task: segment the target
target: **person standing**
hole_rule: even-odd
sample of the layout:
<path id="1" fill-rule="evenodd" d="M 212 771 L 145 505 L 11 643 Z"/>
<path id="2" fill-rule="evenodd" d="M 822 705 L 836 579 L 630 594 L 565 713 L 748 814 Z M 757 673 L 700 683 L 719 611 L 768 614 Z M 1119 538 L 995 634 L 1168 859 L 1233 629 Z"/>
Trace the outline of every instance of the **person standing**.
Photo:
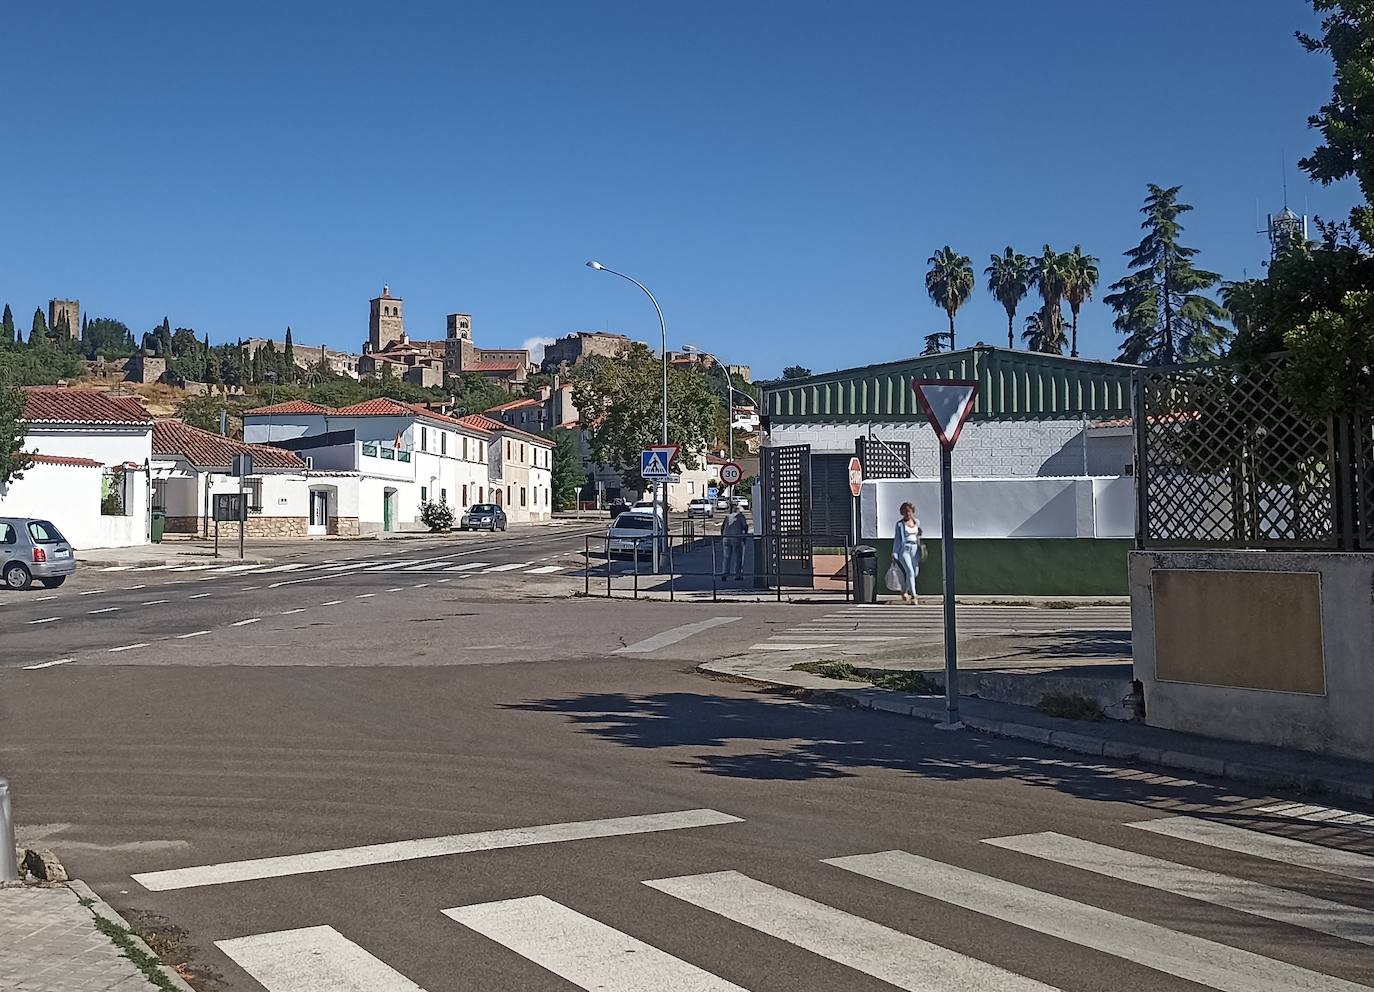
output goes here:
<path id="1" fill-rule="evenodd" d="M 899 563 L 904 573 L 905 587 L 902 592 L 902 601 L 914 605 L 917 601 L 916 586 L 920 562 L 920 546 L 922 531 L 919 519 L 916 517 L 914 505 L 910 502 L 904 502 L 899 509 L 900 517 L 896 525 L 893 542 L 893 559 Z"/>
<path id="2" fill-rule="evenodd" d="M 746 538 L 750 531 L 749 517 L 732 501 L 722 524 L 722 534 L 724 546 L 724 560 L 721 579 L 728 580 L 733 570 L 733 578 L 737 581 L 742 581 Z"/>

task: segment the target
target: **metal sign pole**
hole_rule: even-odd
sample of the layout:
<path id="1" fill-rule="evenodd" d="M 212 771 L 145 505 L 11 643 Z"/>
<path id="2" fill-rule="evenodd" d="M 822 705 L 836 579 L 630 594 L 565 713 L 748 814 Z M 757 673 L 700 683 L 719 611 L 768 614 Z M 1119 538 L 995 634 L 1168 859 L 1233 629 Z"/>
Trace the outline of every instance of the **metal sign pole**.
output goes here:
<path id="1" fill-rule="evenodd" d="M 8 779 L 0 777 L 0 882 L 12 882 L 19 880 L 16 846 L 16 840 Z"/>
<path id="2" fill-rule="evenodd" d="M 946 684 L 945 688 L 947 716 L 946 723 L 938 725 L 938 729 L 962 729 L 959 711 L 955 590 L 955 565 L 952 486 L 952 450 L 941 444 L 941 509 L 942 539 L 944 643 Z"/>
<path id="3" fill-rule="evenodd" d="M 244 534 L 246 527 L 246 519 L 247 513 L 244 476 L 240 475 L 239 480 L 239 501 L 238 505 L 239 515 L 239 560 L 243 559 L 245 555 L 245 547 Z"/>

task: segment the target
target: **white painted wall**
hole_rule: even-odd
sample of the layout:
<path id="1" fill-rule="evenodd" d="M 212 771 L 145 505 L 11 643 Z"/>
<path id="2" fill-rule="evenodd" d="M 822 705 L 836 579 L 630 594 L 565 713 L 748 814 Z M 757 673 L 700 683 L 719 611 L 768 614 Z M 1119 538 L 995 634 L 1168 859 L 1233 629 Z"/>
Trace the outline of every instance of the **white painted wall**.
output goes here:
<path id="1" fill-rule="evenodd" d="M 1134 534 L 1134 489 L 1131 478 L 1075 478 L 954 479 L 953 483 L 955 536 L 962 538 L 1131 538 Z M 864 482 L 861 495 L 864 540 L 891 538 L 902 502 L 913 502 L 927 534 L 935 537 L 940 531 L 941 503 L 939 480 L 873 480 Z"/>

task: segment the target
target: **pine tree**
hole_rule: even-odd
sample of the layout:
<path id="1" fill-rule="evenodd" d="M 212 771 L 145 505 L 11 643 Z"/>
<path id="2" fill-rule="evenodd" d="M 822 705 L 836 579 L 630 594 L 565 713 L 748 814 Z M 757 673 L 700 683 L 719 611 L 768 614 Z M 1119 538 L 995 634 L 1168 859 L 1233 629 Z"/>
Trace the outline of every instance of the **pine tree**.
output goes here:
<path id="1" fill-rule="evenodd" d="M 221 384 L 222 378 L 221 365 L 219 355 L 214 351 L 207 351 L 207 355 L 204 378 L 204 381 L 209 384 Z"/>
<path id="2" fill-rule="evenodd" d="M 81 332 L 81 336 L 84 341 L 87 331 L 89 327 L 89 316 L 83 313 L 82 319 Z"/>
<path id="3" fill-rule="evenodd" d="M 54 332 L 54 335 L 58 341 L 64 341 L 69 340 L 72 336 L 69 318 L 65 310 L 60 313 Z"/>
<path id="4" fill-rule="evenodd" d="M 288 326 L 285 335 L 283 371 L 284 375 L 283 381 L 288 384 L 294 383 L 296 379 L 296 367 L 295 363 L 292 333 L 290 326 Z"/>
<path id="5" fill-rule="evenodd" d="M 16 331 L 13 315 L 10 305 L 6 303 L 3 310 L 3 315 L 0 319 L 0 345 L 17 344 Z"/>
<path id="6" fill-rule="evenodd" d="M 1180 245 L 1178 239 L 1183 229 L 1177 217 L 1193 208 L 1178 201 L 1179 186 L 1164 188 L 1151 183 L 1141 212 L 1146 218 L 1141 225 L 1147 234 L 1136 247 L 1125 252 L 1131 272 L 1110 287 L 1114 291 L 1102 300 L 1118 313 L 1113 325 L 1126 336 L 1119 360 L 1148 365 L 1167 365 L 1216 357 L 1228 334 L 1219 322 L 1228 318 L 1225 308 L 1203 293 L 1221 282 L 1220 274 L 1196 268 L 1192 262 L 1198 250 Z"/>
<path id="7" fill-rule="evenodd" d="M 41 308 L 36 308 L 32 322 L 29 340 L 29 347 L 44 347 L 48 342 L 48 327 Z"/>

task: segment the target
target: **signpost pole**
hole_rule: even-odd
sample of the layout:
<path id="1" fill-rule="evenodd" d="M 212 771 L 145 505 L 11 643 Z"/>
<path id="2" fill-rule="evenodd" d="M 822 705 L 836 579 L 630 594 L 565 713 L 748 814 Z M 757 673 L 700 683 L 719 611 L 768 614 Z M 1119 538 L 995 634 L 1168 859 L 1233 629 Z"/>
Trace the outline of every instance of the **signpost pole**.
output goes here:
<path id="1" fill-rule="evenodd" d="M 239 560 L 243 559 L 245 555 L 245 534 L 247 513 L 245 491 L 245 478 L 240 474 L 239 479 Z"/>
<path id="2" fill-rule="evenodd" d="M 947 718 L 944 724 L 939 725 L 939 729 L 962 729 L 959 711 L 955 593 L 955 568 L 952 481 L 952 453 L 951 448 L 941 445 L 941 553 L 943 568 L 943 608 L 946 681 L 945 687 Z"/>

